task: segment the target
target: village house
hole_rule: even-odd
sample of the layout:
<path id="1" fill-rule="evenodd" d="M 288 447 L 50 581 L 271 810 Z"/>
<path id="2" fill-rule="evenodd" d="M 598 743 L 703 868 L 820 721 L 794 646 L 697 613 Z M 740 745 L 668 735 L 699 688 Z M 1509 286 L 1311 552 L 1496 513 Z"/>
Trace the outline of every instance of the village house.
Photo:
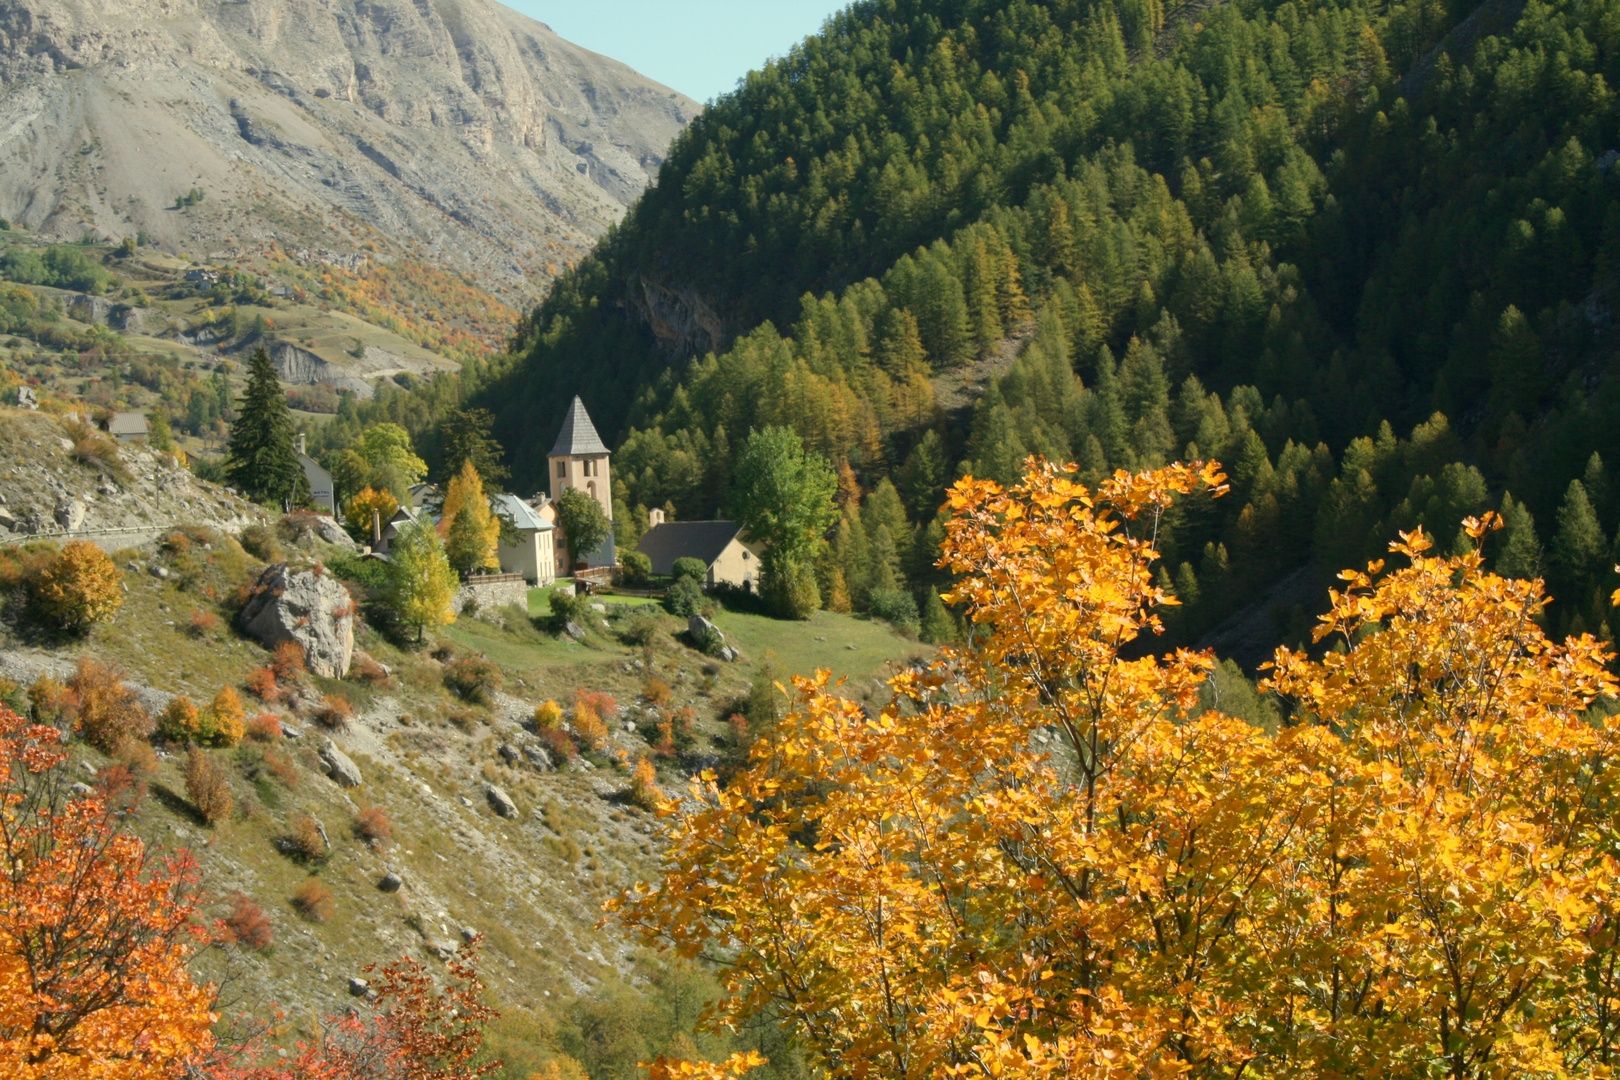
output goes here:
<path id="1" fill-rule="evenodd" d="M 149 435 L 148 421 L 142 412 L 113 412 L 101 426 L 105 431 L 118 441 L 146 441 Z"/>
<path id="2" fill-rule="evenodd" d="M 741 524 L 731 521 L 665 522 L 662 511 L 654 510 L 649 513 L 650 529 L 640 540 L 637 550 L 650 558 L 652 574 L 663 576 L 672 576 L 675 560 L 682 558 L 696 558 L 708 568 L 703 583 L 708 588 L 725 585 L 752 592 L 758 590 L 763 545 L 744 537 Z"/>
<path id="3" fill-rule="evenodd" d="M 507 525 L 497 550 L 502 572 L 521 574 L 532 585 L 540 588 L 555 582 L 558 559 L 556 551 L 558 530 L 553 520 L 544 513 L 551 501 L 542 494 L 529 503 L 514 495 L 502 494 L 493 498 L 494 511 Z M 513 533 L 517 538 L 515 542 L 508 542 Z"/>
<path id="4" fill-rule="evenodd" d="M 299 463 L 305 473 L 311 492 L 311 499 L 314 505 L 330 515 L 336 516 L 337 510 L 332 474 L 306 453 L 306 439 L 304 433 L 298 433 L 295 438 L 295 452 Z"/>

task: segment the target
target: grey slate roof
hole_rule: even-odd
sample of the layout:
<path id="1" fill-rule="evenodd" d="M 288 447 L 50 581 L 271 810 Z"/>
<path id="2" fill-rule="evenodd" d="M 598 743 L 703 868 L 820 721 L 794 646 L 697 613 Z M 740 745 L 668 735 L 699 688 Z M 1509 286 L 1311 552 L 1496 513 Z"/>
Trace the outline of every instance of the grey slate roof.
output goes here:
<path id="1" fill-rule="evenodd" d="M 576 395 L 564 420 L 556 443 L 549 456 L 609 454 L 609 450 L 603 443 L 595 428 L 581 399 Z"/>
<path id="2" fill-rule="evenodd" d="M 689 522 L 668 522 L 652 527 L 640 540 L 637 550 L 650 558 L 654 575 L 670 576 L 674 560 L 684 557 L 697 558 L 710 567 L 741 530 L 741 525 L 734 521 L 693 521 Z"/>
<path id="3" fill-rule="evenodd" d="M 500 494 L 495 497 L 495 512 L 512 523 L 514 528 L 525 531 L 543 531 L 552 530 L 555 526 L 538 515 L 533 508 L 513 494 Z"/>

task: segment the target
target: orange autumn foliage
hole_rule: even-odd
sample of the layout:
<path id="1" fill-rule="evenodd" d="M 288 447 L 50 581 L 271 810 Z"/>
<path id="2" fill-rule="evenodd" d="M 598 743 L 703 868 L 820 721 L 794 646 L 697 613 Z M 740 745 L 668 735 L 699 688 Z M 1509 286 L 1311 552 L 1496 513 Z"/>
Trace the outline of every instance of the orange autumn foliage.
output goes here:
<path id="1" fill-rule="evenodd" d="M 1479 551 L 1437 559 L 1421 532 L 1392 545 L 1403 566 L 1345 573 L 1310 654 L 1279 650 L 1264 688 L 1283 696 L 1290 720 L 1274 735 L 1200 705 L 1198 691 L 1214 658 L 1184 650 L 1156 656 L 1144 647 L 1168 598 L 1151 576 L 1157 519 L 1179 502 L 1222 488 L 1214 465 L 1114 475 L 1092 491 L 1072 481 L 1076 469 L 1035 463 L 1011 490 L 969 478 L 952 488 L 941 564 L 960 577 L 950 598 L 972 621 L 971 645 L 943 649 L 933 667 L 894 679 L 895 700 L 874 716 L 834 693 L 826 673 L 798 682 L 798 704 L 725 789 L 704 776 L 686 799 L 662 802 L 669 846 L 663 880 L 628 891 L 612 905 L 648 942 L 723 959 L 716 1026 L 777 1010 L 829 1076 L 1087 1078 L 1604 1077 L 1620 1049 L 1620 769 L 1620 718 L 1594 719 L 1589 706 L 1617 691 L 1606 650 L 1590 636 L 1555 642 L 1540 630 L 1541 585 L 1487 574 Z M 659 1063 L 655 1078 L 708 1074 L 712 1066 Z M 1477 548 L 1496 521 L 1466 522 Z"/>
<path id="2" fill-rule="evenodd" d="M 0 706 L 0 844 L 4 845 L 4 870 L 0 870 L 0 1076 L 22 1080 L 170 1080 L 187 1057 L 211 1047 L 213 988 L 193 982 L 186 967 L 192 953 L 208 941 L 194 905 L 195 869 L 185 856 L 155 859 L 138 837 L 116 831 L 100 795 L 82 795 L 66 801 L 56 772 L 67 758 L 56 729 L 30 725 L 8 709 Z"/>

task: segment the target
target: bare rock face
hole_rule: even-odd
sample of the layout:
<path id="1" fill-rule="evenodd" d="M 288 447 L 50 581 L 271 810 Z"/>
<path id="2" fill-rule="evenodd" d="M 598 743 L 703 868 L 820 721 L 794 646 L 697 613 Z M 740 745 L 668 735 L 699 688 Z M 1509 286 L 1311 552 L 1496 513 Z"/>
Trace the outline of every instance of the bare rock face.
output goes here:
<path id="1" fill-rule="evenodd" d="M 245 607 L 239 620 L 243 630 L 271 649 L 286 641 L 294 641 L 304 648 L 306 666 L 313 674 L 339 679 L 348 673 L 354 650 L 353 604 L 345 588 L 332 576 L 312 570 L 295 570 L 283 563 L 267 567 L 261 574 L 253 597 Z"/>
<path id="2" fill-rule="evenodd" d="M 262 249 L 274 238 L 287 252 L 353 270 L 378 257 L 336 227 L 359 220 L 386 238 L 419 238 L 425 255 L 478 278 L 523 306 L 614 222 L 657 174 L 671 140 L 700 112 L 700 104 L 557 36 L 550 28 L 491 0 L 6 0 L 0 4 L 0 213 L 46 235 L 75 239 L 88 229 L 115 242 L 143 230 L 170 254 Z M 201 189 L 203 201 L 179 206 L 177 196 Z"/>

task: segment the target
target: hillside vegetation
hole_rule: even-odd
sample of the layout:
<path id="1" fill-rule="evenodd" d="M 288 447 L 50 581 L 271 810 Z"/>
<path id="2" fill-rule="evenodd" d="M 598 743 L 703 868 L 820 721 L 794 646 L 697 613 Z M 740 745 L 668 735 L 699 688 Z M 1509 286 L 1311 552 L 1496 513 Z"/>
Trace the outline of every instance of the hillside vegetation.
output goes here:
<path id="1" fill-rule="evenodd" d="M 1601 580 L 1616 519 L 1605 463 L 1620 453 L 1609 305 L 1620 225 L 1608 152 L 1620 11 L 1605 2 L 1514 5 L 1238 3 L 1198 9 L 1143 2 L 860 3 L 716 104 L 677 141 L 656 185 L 609 238 L 526 319 L 520 357 L 473 392 L 499 411 L 519 485 L 535 483 L 553 418 L 577 391 L 616 443 L 625 517 L 667 502 L 689 517 L 722 510 L 733 452 L 750 427 L 785 422 L 850 473 L 845 493 L 895 486 L 911 537 L 892 537 L 912 586 L 925 585 L 943 484 L 964 470 L 1006 481 L 1025 451 L 1076 459 L 1092 474 L 1194 454 L 1218 456 L 1236 476 L 1234 495 L 1173 523 L 1165 570 L 1189 605 L 1178 632 L 1194 635 L 1302 563 L 1331 567 L 1379 550 L 1396 529 L 1424 520 L 1449 539 L 1463 511 L 1498 505 L 1510 522 L 1508 572 L 1552 571 L 1561 619 L 1598 629 Z M 1020 355 L 962 417 L 940 409 L 1013 351 Z M 429 426 L 429 399 L 394 394 L 366 413 Z M 844 573 L 879 573 L 852 535 Z"/>

